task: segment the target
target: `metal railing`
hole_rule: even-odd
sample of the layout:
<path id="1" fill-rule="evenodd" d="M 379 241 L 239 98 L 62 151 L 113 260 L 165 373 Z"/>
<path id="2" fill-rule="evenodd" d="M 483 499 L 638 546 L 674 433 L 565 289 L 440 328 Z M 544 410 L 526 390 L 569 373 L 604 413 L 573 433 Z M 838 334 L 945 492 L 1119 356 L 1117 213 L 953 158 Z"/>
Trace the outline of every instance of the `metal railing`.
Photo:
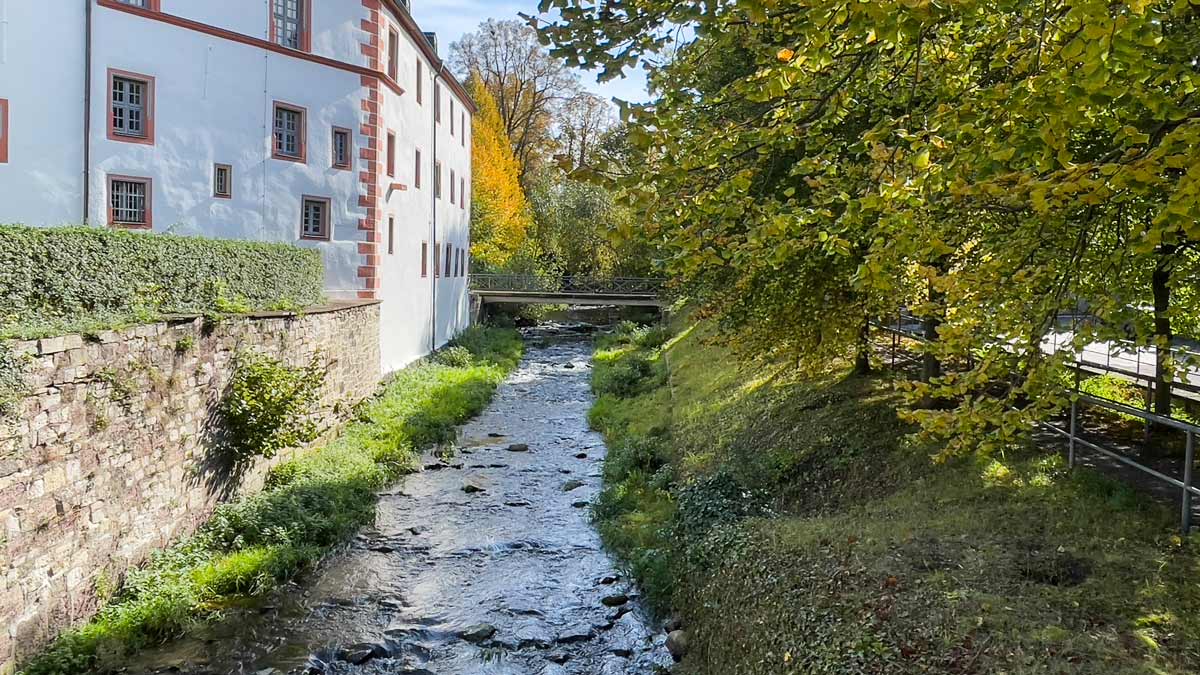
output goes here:
<path id="1" fill-rule="evenodd" d="M 611 278 L 584 276 L 552 277 L 542 277 L 531 275 L 486 274 L 470 274 L 470 290 L 481 292 L 516 293 L 532 293 L 572 295 L 639 297 L 657 297 L 661 295 L 665 284 L 665 280 L 649 278 L 617 277 Z"/>
<path id="2" fill-rule="evenodd" d="M 1078 377 L 1074 389 L 1070 390 L 1071 402 L 1068 426 L 1065 430 L 1048 422 L 1040 422 L 1039 427 L 1068 439 L 1068 466 L 1073 469 L 1076 464 L 1076 446 L 1082 446 L 1180 489 L 1181 493 L 1181 531 L 1186 537 L 1191 532 L 1193 496 L 1200 496 L 1200 490 L 1193 485 L 1193 471 L 1195 460 L 1195 439 L 1200 430 L 1200 426 L 1171 417 L 1160 415 L 1115 401 L 1082 393 L 1078 388 Z M 1079 413 L 1080 402 L 1086 404 L 1141 419 L 1148 425 L 1155 424 L 1185 432 L 1186 438 L 1181 480 L 1150 467 L 1120 453 L 1088 440 L 1080 436 Z M 916 317 L 900 310 L 894 320 L 871 322 L 877 327 L 891 334 L 891 367 L 895 368 L 901 339 L 905 338 L 921 342 L 928 341 L 920 331 L 922 322 Z M 1089 367 L 1108 372 L 1123 374 L 1135 379 L 1147 379 L 1140 372 L 1141 361 L 1137 361 L 1137 376 L 1078 356 L 1072 366 L 1078 373 Z M 1057 353 L 1058 343 L 1054 341 L 1054 348 Z M 1192 357 L 1195 352 L 1185 352 Z"/>

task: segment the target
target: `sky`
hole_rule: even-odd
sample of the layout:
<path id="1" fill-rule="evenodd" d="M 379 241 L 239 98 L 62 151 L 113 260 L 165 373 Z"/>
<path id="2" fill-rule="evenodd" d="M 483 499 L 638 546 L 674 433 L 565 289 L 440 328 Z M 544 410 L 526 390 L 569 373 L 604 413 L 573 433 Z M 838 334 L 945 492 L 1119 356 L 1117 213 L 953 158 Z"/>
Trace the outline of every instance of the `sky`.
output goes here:
<path id="1" fill-rule="evenodd" d="M 537 14 L 538 0 L 411 0 L 412 14 L 423 30 L 436 32 L 438 36 L 439 50 L 443 58 L 447 56 L 449 45 L 466 33 L 475 31 L 479 24 L 488 18 L 503 19 L 519 19 L 518 13 Z M 582 83 L 592 92 L 610 99 L 615 98 L 631 102 L 644 102 L 647 97 L 644 71 L 638 69 L 629 73 L 627 77 L 602 84 L 598 83 L 595 72 L 579 71 Z"/>

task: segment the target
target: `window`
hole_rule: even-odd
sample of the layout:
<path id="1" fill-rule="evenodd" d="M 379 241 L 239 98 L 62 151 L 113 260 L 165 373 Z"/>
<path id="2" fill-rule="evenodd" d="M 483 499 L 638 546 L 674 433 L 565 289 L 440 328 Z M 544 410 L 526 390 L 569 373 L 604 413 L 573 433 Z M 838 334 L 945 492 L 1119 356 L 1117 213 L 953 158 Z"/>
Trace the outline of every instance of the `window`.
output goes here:
<path id="1" fill-rule="evenodd" d="M 213 192 L 215 198 L 232 198 L 232 169 L 231 165 L 217 164 L 214 165 Z"/>
<path id="2" fill-rule="evenodd" d="M 0 163 L 7 163 L 9 160 L 9 101 L 6 99 L 0 99 Z"/>
<path id="3" fill-rule="evenodd" d="M 312 0 L 271 0 L 272 7 L 271 26 L 272 41 L 277 44 L 286 48 L 305 51 L 309 51 L 308 15 Z"/>
<path id="4" fill-rule="evenodd" d="M 109 70 L 110 90 L 110 113 L 109 136 L 110 140 L 148 144 L 152 144 L 154 139 L 154 113 L 153 109 L 154 79 L 149 77 L 120 71 Z"/>
<path id="5" fill-rule="evenodd" d="M 421 247 L 421 278 L 428 278 L 428 249 L 429 247 L 428 242 L 422 242 Z"/>
<path id="6" fill-rule="evenodd" d="M 441 123 L 441 91 L 440 84 L 435 83 L 434 88 L 434 104 L 435 120 L 437 123 Z"/>
<path id="7" fill-rule="evenodd" d="M 420 149 L 416 149 L 415 154 L 414 188 L 420 189 L 422 185 L 422 157 Z"/>
<path id="8" fill-rule="evenodd" d="M 450 198 L 451 204 L 455 204 L 457 200 L 456 199 L 456 175 L 454 170 L 450 170 Z"/>
<path id="9" fill-rule="evenodd" d="M 159 11 L 159 0 L 116 0 L 120 3 L 153 11 Z"/>
<path id="10" fill-rule="evenodd" d="M 442 197 L 442 166 L 440 160 L 435 163 L 434 189 L 436 198 L 441 199 Z"/>
<path id="11" fill-rule="evenodd" d="M 463 252 L 461 248 L 456 251 L 456 274 L 459 278 L 463 276 Z"/>
<path id="12" fill-rule="evenodd" d="M 387 176 L 394 178 L 396 174 L 395 166 L 396 154 L 396 134 L 390 131 L 387 135 L 387 145 L 386 149 L 387 155 Z"/>
<path id="13" fill-rule="evenodd" d="M 460 137 L 460 145 L 465 148 L 465 143 L 467 134 L 466 130 L 467 128 L 465 118 L 465 111 L 460 114 L 461 123 L 460 124 L 461 128 Z"/>
<path id="14" fill-rule="evenodd" d="M 388 225 L 388 255 L 394 255 L 395 227 L 395 220 L 394 216 L 389 216 Z"/>
<path id="15" fill-rule="evenodd" d="M 304 162 L 306 150 L 305 111 L 301 108 L 277 102 L 274 108 L 274 142 L 273 157 L 277 159 Z"/>
<path id="16" fill-rule="evenodd" d="M 445 266 L 445 275 L 448 279 L 451 275 L 452 257 L 452 245 L 448 243 L 445 246 L 445 256 L 444 260 Z"/>
<path id="17" fill-rule="evenodd" d="M 418 105 L 421 105 L 423 101 L 423 63 L 418 55 L 416 63 L 416 74 L 415 91 L 416 101 Z"/>
<path id="18" fill-rule="evenodd" d="M 152 225 L 152 181 L 148 178 L 138 178 L 122 176 L 109 176 L 109 226 L 142 229 L 150 229 Z"/>
<path id="19" fill-rule="evenodd" d="M 351 130 L 334 126 L 332 133 L 332 164 L 333 168 L 342 169 L 351 169 L 351 153 L 352 149 Z"/>
<path id="20" fill-rule="evenodd" d="M 305 196 L 302 201 L 301 238 L 313 240 L 330 240 L 330 199 Z"/>
<path id="21" fill-rule="evenodd" d="M 460 208 L 465 211 L 466 203 L 465 178 L 461 177 L 459 180 L 460 182 L 459 192 Z"/>
<path id="22" fill-rule="evenodd" d="M 456 127 L 455 122 L 455 102 L 452 98 L 450 101 L 450 134 L 452 138 L 455 134 Z"/>
<path id="23" fill-rule="evenodd" d="M 441 275 L 440 260 L 440 244 L 435 241 L 433 249 L 433 259 L 432 263 L 433 265 L 434 277 L 438 279 Z"/>
<path id="24" fill-rule="evenodd" d="M 399 52 L 399 34 L 396 29 L 389 27 L 388 44 L 388 75 L 393 80 L 398 80 Z"/>

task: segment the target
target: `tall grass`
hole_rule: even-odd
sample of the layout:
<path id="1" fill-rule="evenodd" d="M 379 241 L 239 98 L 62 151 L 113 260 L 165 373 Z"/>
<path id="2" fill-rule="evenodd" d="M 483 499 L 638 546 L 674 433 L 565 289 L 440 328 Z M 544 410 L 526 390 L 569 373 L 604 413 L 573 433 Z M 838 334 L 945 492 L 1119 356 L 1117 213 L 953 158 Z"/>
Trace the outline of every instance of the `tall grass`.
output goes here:
<path id="1" fill-rule="evenodd" d="M 142 568 L 129 573 L 121 589 L 89 624 L 64 635 L 22 671 L 30 675 L 46 675 L 108 670 L 115 666 L 100 654 L 117 656 L 176 637 L 213 616 L 218 609 L 240 598 L 264 593 L 311 567 L 320 558 L 374 518 L 377 490 L 414 468 L 418 449 L 452 438 L 456 426 L 482 411 L 503 378 L 520 360 L 523 344 L 514 330 L 472 328 L 455 342 L 472 355 L 451 367 L 434 358 L 398 373 L 339 438 L 321 449 L 273 468 L 262 492 L 219 507 L 209 521 L 190 539 L 154 555 Z"/>

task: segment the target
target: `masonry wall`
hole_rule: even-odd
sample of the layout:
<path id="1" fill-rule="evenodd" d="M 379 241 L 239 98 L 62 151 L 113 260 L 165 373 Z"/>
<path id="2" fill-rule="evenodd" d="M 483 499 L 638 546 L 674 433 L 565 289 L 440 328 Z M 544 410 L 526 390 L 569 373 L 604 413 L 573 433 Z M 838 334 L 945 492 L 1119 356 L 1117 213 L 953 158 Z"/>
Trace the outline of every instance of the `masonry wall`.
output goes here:
<path id="1" fill-rule="evenodd" d="M 349 305 L 309 313 L 301 317 L 273 316 L 232 319 L 207 327 L 202 319 L 189 319 L 103 333 L 92 338 L 70 336 L 9 345 L 29 357 L 27 370 L 30 393 L 16 414 L 0 422 L 0 623 L 0 672 L 45 643 L 63 629 L 90 617 L 97 608 L 96 586 L 113 583 L 152 552 L 194 531 L 218 504 L 238 494 L 259 489 L 269 466 L 304 450 L 290 451 L 272 462 L 262 461 L 239 475 L 232 475 L 213 447 L 218 428 L 217 407 L 232 374 L 235 357 L 242 350 L 255 350 L 299 366 L 316 354 L 329 366 L 318 414 L 328 432 L 337 427 L 355 403 L 373 394 L 380 377 L 379 307 L 374 303 Z"/>

